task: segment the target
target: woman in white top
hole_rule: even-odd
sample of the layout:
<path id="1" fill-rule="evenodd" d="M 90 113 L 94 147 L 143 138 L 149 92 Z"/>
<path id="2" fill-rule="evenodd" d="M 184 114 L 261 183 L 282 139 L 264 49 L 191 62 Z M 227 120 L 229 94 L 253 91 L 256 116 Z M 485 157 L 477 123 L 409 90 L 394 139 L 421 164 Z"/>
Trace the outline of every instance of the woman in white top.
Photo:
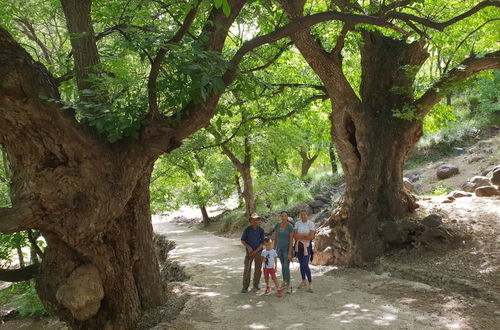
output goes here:
<path id="1" fill-rule="evenodd" d="M 314 238 L 315 234 L 315 227 L 313 222 L 308 220 L 308 214 L 306 210 L 300 210 L 300 221 L 297 221 L 294 228 L 295 247 L 295 251 L 300 265 L 300 269 L 302 280 L 301 284 L 298 287 L 299 289 L 308 286 L 308 291 L 312 293 L 312 281 L 311 272 L 309 267 L 309 263 L 312 252 L 312 247 L 311 242 Z M 307 277 L 308 282 L 306 285 L 306 278 Z"/>

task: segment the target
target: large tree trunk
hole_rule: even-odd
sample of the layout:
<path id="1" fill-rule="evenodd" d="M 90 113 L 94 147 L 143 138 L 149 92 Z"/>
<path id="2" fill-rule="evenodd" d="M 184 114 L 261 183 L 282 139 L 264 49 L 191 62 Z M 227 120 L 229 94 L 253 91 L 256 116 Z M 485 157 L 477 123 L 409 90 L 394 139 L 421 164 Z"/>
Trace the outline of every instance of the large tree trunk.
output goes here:
<path id="1" fill-rule="evenodd" d="M 148 188 L 150 171 L 146 170 L 135 186 L 130 188 L 132 192 L 130 198 L 119 214 L 109 222 L 111 224 L 98 233 L 96 237 L 89 237 L 83 232 L 79 235 L 73 235 L 71 244 L 50 233 L 43 233 L 48 244 L 42 264 L 41 273 L 37 281 L 38 293 L 49 311 L 61 316 L 77 329 L 133 329 L 142 311 L 160 304 L 163 300 L 163 291 L 159 276 L 159 269 L 151 239 L 153 234 L 149 210 L 149 195 Z"/>
<path id="2" fill-rule="evenodd" d="M 332 101 L 332 133 L 343 168 L 346 180 L 346 189 L 343 205 L 332 217 L 316 240 L 318 252 L 317 263 L 360 264 L 371 261 L 383 253 L 388 244 L 384 230 L 389 222 L 406 215 L 418 207 L 413 196 L 403 185 L 403 167 L 408 153 L 414 146 L 422 134 L 422 121 L 418 118 L 412 118 L 408 106 L 412 101 L 414 75 L 428 55 L 419 42 L 408 44 L 404 41 L 386 37 L 376 31 L 364 34 L 364 46 L 362 50 L 362 81 L 361 90 L 362 102 L 354 109 L 341 108 L 338 103 Z M 394 113 L 395 109 L 411 117 L 405 119 L 395 118 Z"/>
<path id="3" fill-rule="evenodd" d="M 149 205 L 149 181 L 153 164 L 159 153 L 156 149 L 150 149 L 138 141 L 116 147 L 100 141 L 76 122 L 69 110 L 62 111 L 57 104 L 44 100 L 60 98 L 53 79 L 46 69 L 38 64 L 4 31 L 0 29 L 0 143 L 4 146 L 12 172 L 12 207 L 0 209 L 0 232 L 7 233 L 30 229 L 39 229 L 46 241 L 47 246 L 37 280 L 37 290 L 46 308 L 66 321 L 75 329 L 133 329 L 141 312 L 162 302 L 164 296 L 159 274 L 159 269 L 152 243 L 152 228 Z"/>

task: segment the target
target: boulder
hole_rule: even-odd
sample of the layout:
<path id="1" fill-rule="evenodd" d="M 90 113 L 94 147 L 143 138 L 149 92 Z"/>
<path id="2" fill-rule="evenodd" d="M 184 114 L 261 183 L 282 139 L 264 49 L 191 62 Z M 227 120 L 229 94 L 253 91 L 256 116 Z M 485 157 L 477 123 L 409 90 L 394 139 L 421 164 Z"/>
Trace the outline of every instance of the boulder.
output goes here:
<path id="1" fill-rule="evenodd" d="M 459 147 L 455 147 L 454 146 L 453 151 L 456 153 L 461 155 L 462 154 L 466 153 L 466 149 L 464 148 Z"/>
<path id="2" fill-rule="evenodd" d="M 418 170 L 414 170 L 416 171 L 411 171 L 404 174 L 404 177 L 408 178 L 411 182 L 415 182 L 419 180 L 422 173 L 422 171 Z"/>
<path id="3" fill-rule="evenodd" d="M 410 192 L 412 192 L 414 190 L 414 186 L 410 180 L 411 179 L 409 179 L 405 177 L 404 176 L 403 181 L 404 185 L 406 189 Z"/>
<path id="4" fill-rule="evenodd" d="M 426 226 L 429 227 L 436 227 L 440 226 L 443 222 L 442 223 L 442 218 L 440 215 L 434 214 L 430 214 L 432 215 L 427 216 L 421 220 L 421 223 Z"/>
<path id="5" fill-rule="evenodd" d="M 476 196 L 481 197 L 487 197 L 494 196 L 498 194 L 498 191 L 496 187 L 492 186 L 479 186 L 475 191 Z"/>
<path id="6" fill-rule="evenodd" d="M 315 200 L 315 201 L 308 203 L 309 207 L 312 209 L 313 213 L 317 213 L 323 208 L 328 206 L 329 205 L 320 200 Z"/>
<path id="7" fill-rule="evenodd" d="M 438 167 L 437 170 L 436 174 L 438 179 L 441 180 L 448 178 L 459 173 L 459 169 L 457 166 L 449 164 L 445 164 Z"/>
<path id="8" fill-rule="evenodd" d="M 482 171 L 482 175 L 485 176 L 491 177 L 492 174 L 494 170 L 498 169 L 499 167 L 500 169 L 500 165 L 493 165 L 488 167 Z"/>
<path id="9" fill-rule="evenodd" d="M 468 164 L 469 163 L 477 162 L 484 159 L 484 157 L 480 156 L 475 156 L 471 158 L 468 160 Z"/>
<path id="10" fill-rule="evenodd" d="M 468 197 L 472 196 L 472 194 L 464 191 L 451 191 L 447 196 L 447 198 L 452 198 L 454 199 L 464 197 Z"/>
<path id="11" fill-rule="evenodd" d="M 315 196 L 314 199 L 317 200 L 321 201 L 328 204 L 329 202 L 330 204 L 330 199 L 323 195 L 322 195 L 319 194 Z"/>
<path id="12" fill-rule="evenodd" d="M 491 176 L 491 183 L 495 185 L 500 186 L 500 166 L 498 166 L 494 169 L 493 170 Z"/>
<path id="13" fill-rule="evenodd" d="M 474 192 L 478 187 L 483 186 L 487 186 L 491 185 L 490 180 L 488 177 L 484 176 L 474 176 L 474 177 L 470 179 L 465 183 L 462 185 L 462 189 L 467 192 Z"/>

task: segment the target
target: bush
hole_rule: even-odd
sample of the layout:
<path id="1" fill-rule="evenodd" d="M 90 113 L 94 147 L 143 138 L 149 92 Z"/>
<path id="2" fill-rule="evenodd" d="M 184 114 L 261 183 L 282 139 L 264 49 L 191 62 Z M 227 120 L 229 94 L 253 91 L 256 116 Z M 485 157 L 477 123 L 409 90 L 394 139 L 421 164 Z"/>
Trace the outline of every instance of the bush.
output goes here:
<path id="1" fill-rule="evenodd" d="M 168 239 L 163 235 L 157 234 L 155 233 L 153 239 L 158 260 L 160 267 L 160 275 L 162 279 L 166 282 L 170 282 L 187 281 L 190 277 L 185 271 L 185 267 L 181 265 L 176 261 L 172 261 L 168 259 L 168 255 L 170 251 L 174 249 L 176 245 L 174 241 Z"/>
<path id="2" fill-rule="evenodd" d="M 11 306 L 18 313 L 21 318 L 30 317 L 41 317 L 47 315 L 45 308 L 39 298 L 36 291 L 34 279 L 26 282 L 16 283 L 3 290 L 0 291 L 0 303 L 4 306 Z"/>

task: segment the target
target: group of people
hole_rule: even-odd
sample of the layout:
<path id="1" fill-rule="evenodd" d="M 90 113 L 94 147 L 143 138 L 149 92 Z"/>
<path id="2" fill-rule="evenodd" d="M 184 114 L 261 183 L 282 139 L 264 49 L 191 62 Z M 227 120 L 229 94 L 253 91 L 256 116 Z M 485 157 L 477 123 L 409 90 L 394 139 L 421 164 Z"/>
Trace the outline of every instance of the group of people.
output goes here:
<path id="1" fill-rule="evenodd" d="M 252 266 L 254 263 L 254 269 L 253 286 L 254 290 L 260 290 L 260 281 L 263 268 L 266 285 L 266 294 L 270 294 L 271 290 L 269 283 L 269 277 L 273 280 L 279 297 L 283 296 L 283 292 L 291 293 L 290 274 L 290 263 L 295 255 L 299 262 L 302 281 L 298 286 L 299 289 L 306 288 L 308 292 L 313 292 L 312 285 L 312 277 L 309 265 L 313 252 L 311 243 L 315 235 L 315 227 L 313 222 L 308 219 L 308 214 L 306 210 L 300 210 L 300 220 L 293 224 L 290 220 L 288 213 L 284 211 L 280 213 L 281 222 L 276 224 L 274 228 L 274 239 L 265 236 L 264 230 L 260 226 L 261 218 L 256 214 L 252 214 L 249 219 L 250 225 L 245 228 L 241 237 L 241 241 L 246 250 L 244 262 L 243 282 L 242 293 L 248 292 L 250 283 Z M 277 259 L 279 259 L 281 264 L 283 282 L 280 287 L 276 275 L 277 269 Z"/>

